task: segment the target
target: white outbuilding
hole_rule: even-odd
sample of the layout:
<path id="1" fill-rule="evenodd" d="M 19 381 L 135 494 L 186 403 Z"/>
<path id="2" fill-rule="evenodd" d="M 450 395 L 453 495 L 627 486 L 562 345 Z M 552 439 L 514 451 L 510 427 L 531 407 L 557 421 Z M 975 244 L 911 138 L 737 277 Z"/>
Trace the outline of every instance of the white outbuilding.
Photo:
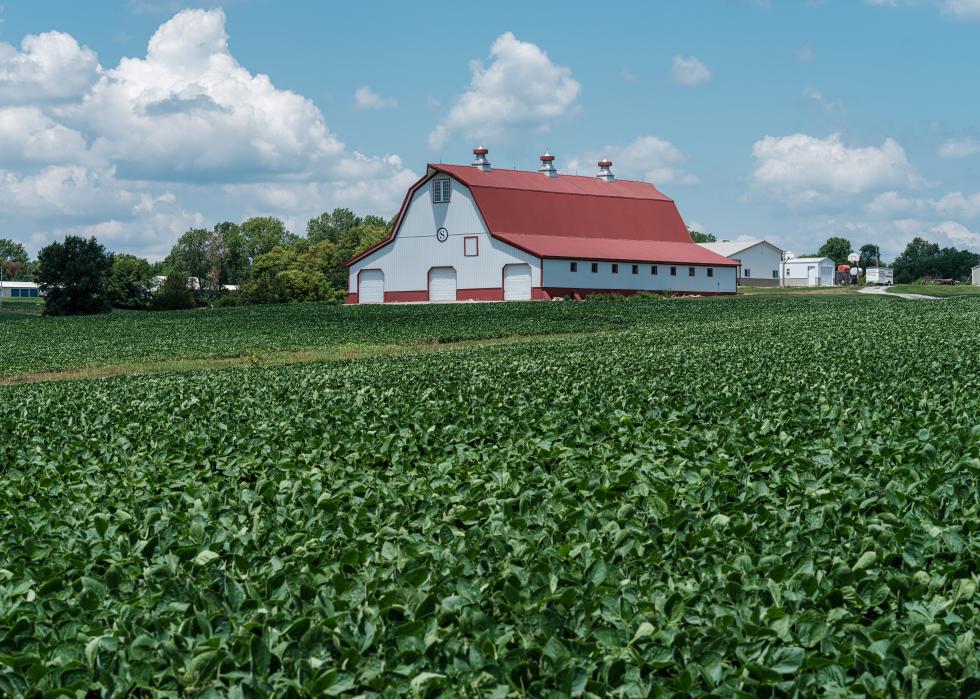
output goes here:
<path id="1" fill-rule="evenodd" d="M 593 177 L 559 174 L 551 154 L 542 155 L 539 171 L 493 169 L 487 159 L 487 148 L 476 148 L 472 165 L 429 164 L 424 175 L 410 188 L 388 238 L 348 261 L 349 277 L 348 303 L 495 301 L 583 297 L 597 293 L 673 292 L 683 294 L 734 294 L 738 264 L 694 243 L 673 201 L 650 183 L 615 179 L 608 160 L 599 161 L 599 173 Z"/>
<path id="2" fill-rule="evenodd" d="M 706 249 L 740 263 L 737 279 L 739 285 L 750 286 L 779 286 L 780 264 L 784 251 L 766 240 L 751 240 L 725 241 L 698 244 Z"/>
<path id="3" fill-rule="evenodd" d="M 783 262 L 783 286 L 813 287 L 834 286 L 835 265 L 832 259 L 825 257 L 801 257 L 787 260 Z"/>
<path id="4" fill-rule="evenodd" d="M 972 284 L 976 286 L 980 286 L 980 264 L 972 269 Z"/>
<path id="5" fill-rule="evenodd" d="M 36 298 L 44 295 L 40 292 L 39 285 L 33 282 L 3 280 L 0 284 L 0 297 L 7 298 Z"/>

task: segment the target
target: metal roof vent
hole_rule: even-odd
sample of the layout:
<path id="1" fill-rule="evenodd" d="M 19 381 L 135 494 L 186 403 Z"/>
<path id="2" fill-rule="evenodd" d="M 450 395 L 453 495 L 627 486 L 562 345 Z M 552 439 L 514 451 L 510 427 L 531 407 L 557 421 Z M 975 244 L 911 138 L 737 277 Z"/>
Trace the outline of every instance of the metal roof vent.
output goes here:
<path id="1" fill-rule="evenodd" d="M 549 177 L 558 177 L 559 173 L 553 164 L 555 157 L 546 151 L 545 154 L 540 156 L 541 166 L 538 171 Z"/>
<path id="2" fill-rule="evenodd" d="M 486 147 L 480 146 L 473 150 L 474 158 L 472 165 L 482 172 L 488 172 L 491 170 L 491 166 L 486 157 L 489 151 Z"/>
<path id="3" fill-rule="evenodd" d="M 597 178 L 607 182 L 613 182 L 615 178 L 610 169 L 612 165 L 611 161 L 607 159 L 603 159 L 598 162 L 598 166 L 600 171 Z"/>

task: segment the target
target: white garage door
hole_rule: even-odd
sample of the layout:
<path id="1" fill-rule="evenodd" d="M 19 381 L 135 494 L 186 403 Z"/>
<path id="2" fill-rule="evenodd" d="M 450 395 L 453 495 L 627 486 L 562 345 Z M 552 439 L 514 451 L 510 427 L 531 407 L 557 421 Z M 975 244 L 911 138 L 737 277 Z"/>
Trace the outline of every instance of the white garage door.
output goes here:
<path id="1" fill-rule="evenodd" d="M 375 269 L 366 269 L 359 272 L 359 290 L 358 301 L 360 304 L 373 303 L 384 303 L 384 275 L 383 271 Z"/>
<path id="2" fill-rule="evenodd" d="M 531 300 L 531 270 L 529 265 L 525 264 L 519 264 L 515 265 L 508 265 L 504 267 L 503 283 L 504 285 L 504 300 Z"/>
<path id="3" fill-rule="evenodd" d="M 451 267 L 439 267 L 430 269 L 428 283 L 430 301 L 456 301 L 457 278 L 455 269 Z"/>

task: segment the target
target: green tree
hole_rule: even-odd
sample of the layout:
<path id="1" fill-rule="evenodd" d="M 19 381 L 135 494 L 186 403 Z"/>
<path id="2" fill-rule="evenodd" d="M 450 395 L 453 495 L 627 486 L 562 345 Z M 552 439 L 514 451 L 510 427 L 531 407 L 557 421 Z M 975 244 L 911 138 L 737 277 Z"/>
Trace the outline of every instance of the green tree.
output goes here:
<path id="1" fill-rule="evenodd" d="M 108 312 L 111 308 L 107 288 L 108 275 L 112 265 L 112 257 L 94 237 L 87 239 L 69 234 L 62 243 L 52 243 L 39 251 L 36 278 L 45 297 L 45 315 L 61 315 L 90 314 Z"/>
<path id="2" fill-rule="evenodd" d="M 894 262 L 895 277 L 896 283 L 906 283 L 918 281 L 924 278 L 940 278 L 964 281 L 969 278 L 972 268 L 980 262 L 980 255 L 966 250 L 959 250 L 953 247 L 941 248 L 938 244 L 927 241 L 920 237 L 916 237 L 908 244 L 903 252 Z"/>
<path id="3" fill-rule="evenodd" d="M 251 263 L 254 263 L 255 259 L 269 252 L 275 247 L 292 245 L 296 240 L 296 236 L 287 230 L 284 223 L 279 219 L 272 217 L 252 217 L 241 224 L 241 231 L 246 254 Z"/>
<path id="4" fill-rule="evenodd" d="M 325 240 L 336 243 L 346 233 L 363 223 L 362 219 L 346 208 L 336 208 L 332 213 L 325 212 L 309 221 L 307 225 L 307 238 L 312 243 L 317 243 Z"/>
<path id="5" fill-rule="evenodd" d="M 842 237 L 830 237 L 820 248 L 818 251 L 819 256 L 827 257 L 834 261 L 835 264 L 844 264 L 848 262 L 847 257 L 852 251 L 852 247 L 850 241 Z"/>
<path id="6" fill-rule="evenodd" d="M 211 275 L 215 276 L 214 270 L 217 266 L 217 285 L 228 284 L 240 284 L 248 278 L 251 272 L 251 261 L 246 239 L 241 227 L 237 224 L 230 222 L 224 222 L 215 226 L 209 248 L 209 255 L 211 259 Z"/>
<path id="7" fill-rule="evenodd" d="M 858 264 L 862 269 L 877 266 L 879 261 L 879 246 L 872 244 L 863 244 L 859 251 L 860 258 Z"/>
<path id="8" fill-rule="evenodd" d="M 183 272 L 175 271 L 167 275 L 166 279 L 154 295 L 152 303 L 154 310 L 171 310 L 188 309 L 194 307 L 194 299 L 187 285 L 187 277 Z"/>
<path id="9" fill-rule="evenodd" d="M 688 229 L 694 243 L 710 243 L 717 242 L 716 238 L 713 234 L 700 232 L 693 229 Z"/>
<path id="10" fill-rule="evenodd" d="M 107 293 L 112 307 L 128 309 L 137 309 L 144 308 L 150 299 L 149 284 L 152 277 L 150 265 L 147 260 L 128 254 L 115 254 L 113 258 L 107 282 Z"/>
<path id="11" fill-rule="evenodd" d="M 168 273 L 179 272 L 186 276 L 197 278 L 200 284 L 206 284 L 212 265 L 211 249 L 212 245 L 212 232 L 206 229 L 191 229 L 180 237 L 165 260 L 165 266 Z"/>
<path id="12" fill-rule="evenodd" d="M 29 265 L 29 258 L 25 249 L 21 243 L 8 239 L 0 238 L 0 265 L 3 271 L 3 278 L 9 280 L 23 280 L 24 276 L 28 276 L 24 274 Z"/>

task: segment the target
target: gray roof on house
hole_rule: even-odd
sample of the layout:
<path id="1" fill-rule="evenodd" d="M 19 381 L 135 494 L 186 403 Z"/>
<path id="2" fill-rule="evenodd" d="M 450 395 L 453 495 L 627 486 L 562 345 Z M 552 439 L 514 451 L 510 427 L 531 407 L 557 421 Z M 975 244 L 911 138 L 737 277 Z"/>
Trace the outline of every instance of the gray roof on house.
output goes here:
<path id="1" fill-rule="evenodd" d="M 760 244 L 765 244 L 771 247 L 780 253 L 784 252 L 781 249 L 765 240 L 740 240 L 736 241 L 723 241 L 711 243 L 699 243 L 699 245 L 709 250 L 725 257 L 730 257 L 750 248 Z"/>

